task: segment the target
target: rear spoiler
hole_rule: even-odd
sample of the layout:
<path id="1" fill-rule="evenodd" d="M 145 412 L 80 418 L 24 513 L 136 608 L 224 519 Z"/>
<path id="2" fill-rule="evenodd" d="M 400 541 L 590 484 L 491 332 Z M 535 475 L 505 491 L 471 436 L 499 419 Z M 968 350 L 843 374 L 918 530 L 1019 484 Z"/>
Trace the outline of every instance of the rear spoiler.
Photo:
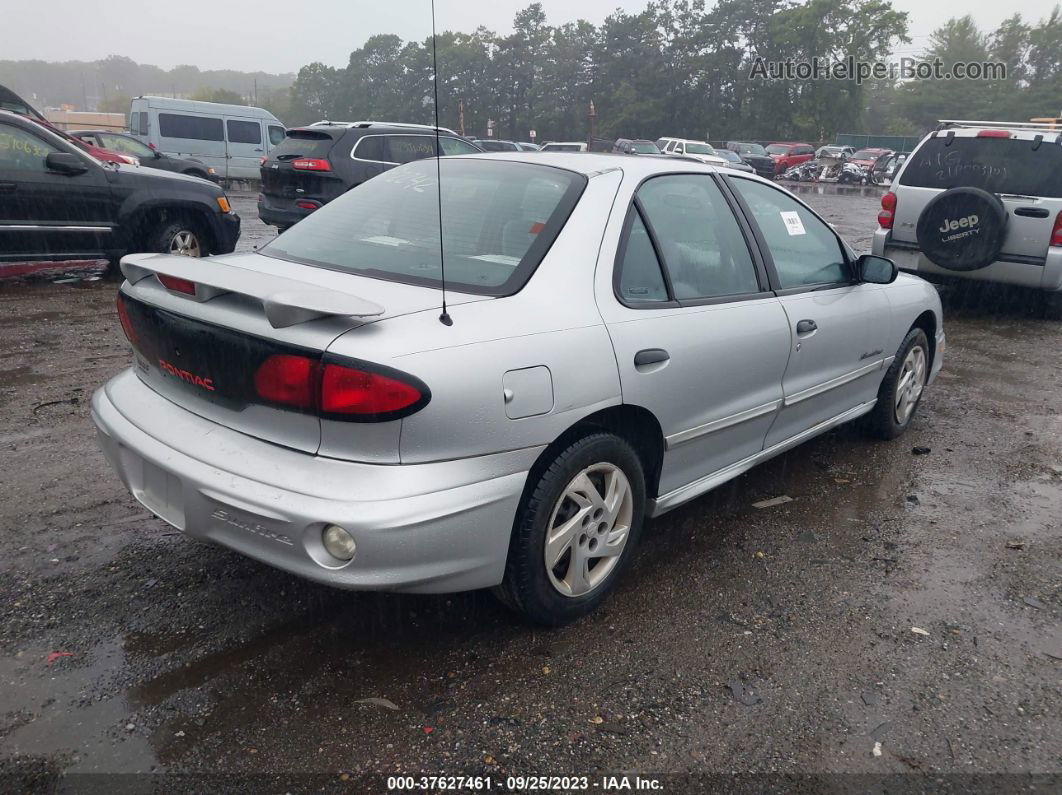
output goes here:
<path id="1" fill-rule="evenodd" d="M 120 269 L 131 285 L 158 274 L 190 282 L 195 292 L 186 294 L 189 300 L 204 302 L 226 293 L 235 293 L 261 300 L 267 319 L 274 328 L 282 328 L 329 316 L 373 317 L 385 313 L 384 307 L 362 298 L 310 285 L 300 281 L 209 260 L 166 254 L 134 254 L 121 257 Z"/>

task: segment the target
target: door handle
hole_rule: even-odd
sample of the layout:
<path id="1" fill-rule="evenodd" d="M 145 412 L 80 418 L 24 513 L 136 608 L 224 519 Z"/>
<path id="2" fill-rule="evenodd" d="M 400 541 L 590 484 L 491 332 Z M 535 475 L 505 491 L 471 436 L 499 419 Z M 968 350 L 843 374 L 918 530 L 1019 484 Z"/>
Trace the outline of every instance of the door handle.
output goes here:
<path id="1" fill-rule="evenodd" d="M 18 186 L 16 182 L 0 182 L 0 193 L 12 193 L 16 191 Z"/>
<path id="2" fill-rule="evenodd" d="M 1049 212 L 1046 208 L 1028 207 L 1020 207 L 1014 210 L 1014 214 L 1018 216 L 1037 218 L 1045 218 L 1049 217 Z"/>
<path id="3" fill-rule="evenodd" d="M 666 350 L 653 348 L 655 349 L 644 349 L 636 353 L 634 359 L 634 364 L 636 368 L 644 367 L 668 361 L 670 357 Z"/>
<path id="4" fill-rule="evenodd" d="M 796 331 L 798 335 L 807 335 L 817 330 L 817 325 L 814 320 L 807 319 L 798 321 L 796 327 Z"/>

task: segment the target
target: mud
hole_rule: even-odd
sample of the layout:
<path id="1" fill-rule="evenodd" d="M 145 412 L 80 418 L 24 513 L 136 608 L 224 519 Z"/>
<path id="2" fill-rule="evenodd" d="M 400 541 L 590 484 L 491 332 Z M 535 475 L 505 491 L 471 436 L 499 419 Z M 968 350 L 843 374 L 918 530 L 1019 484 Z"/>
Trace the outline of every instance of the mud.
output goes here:
<path id="1" fill-rule="evenodd" d="M 893 443 L 874 442 L 850 426 L 813 441 L 649 525 L 630 574 L 602 610 L 572 627 L 549 632 L 521 625 L 483 593 L 436 597 L 344 593 L 310 584 L 220 549 L 193 543 L 149 514 L 126 493 L 101 456 L 87 412 L 90 393 L 129 360 L 114 310 L 114 281 L 75 285 L 39 285 L 0 290 L 0 540 L 0 771 L 22 789 L 45 787 L 47 774 L 156 772 L 294 777 L 317 774 L 337 784 L 365 773 L 598 774 L 606 772 L 795 774 L 984 773 L 1017 775 L 1061 772 L 1062 556 L 1062 324 L 1038 319 L 1031 296 L 981 292 L 946 296 L 947 368 L 927 393 L 911 431 Z M 868 249 L 880 190 L 812 187 L 802 192 L 860 250 Z M 249 197 L 237 197 L 247 249 L 270 238 Z M 781 495 L 793 501 L 761 511 L 750 504 Z M 397 711 L 362 699 L 393 701 Z"/>

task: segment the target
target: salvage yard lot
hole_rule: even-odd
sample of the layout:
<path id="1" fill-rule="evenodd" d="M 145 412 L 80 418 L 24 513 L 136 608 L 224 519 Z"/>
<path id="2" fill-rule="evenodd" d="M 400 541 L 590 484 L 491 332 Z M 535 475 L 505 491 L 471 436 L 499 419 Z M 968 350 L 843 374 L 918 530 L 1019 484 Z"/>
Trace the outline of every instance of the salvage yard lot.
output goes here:
<path id="1" fill-rule="evenodd" d="M 100 454 L 87 410 L 91 393 L 130 359 L 114 313 L 115 284 L 46 285 L 0 290 L 0 529 L 0 773 L 32 778 L 50 772 L 320 773 L 328 778 L 370 772 L 549 774 L 728 772 L 778 773 L 1057 772 L 1061 734 L 1062 589 L 1062 323 L 1040 320 L 1015 297 L 946 298 L 946 368 L 927 395 L 909 433 L 894 443 L 874 442 L 846 425 L 649 524 L 634 566 L 607 605 L 574 626 L 549 632 L 519 624 L 484 594 L 426 597 L 343 593 L 297 579 L 218 548 L 193 543 L 151 516 L 128 495 Z M 880 192 L 874 188 L 802 187 L 803 197 L 862 251 L 868 250 Z M 245 225 L 240 250 L 265 243 L 274 233 L 256 219 L 253 194 L 233 196 Z M 758 510 L 752 503 L 780 496 L 792 501 Z"/>

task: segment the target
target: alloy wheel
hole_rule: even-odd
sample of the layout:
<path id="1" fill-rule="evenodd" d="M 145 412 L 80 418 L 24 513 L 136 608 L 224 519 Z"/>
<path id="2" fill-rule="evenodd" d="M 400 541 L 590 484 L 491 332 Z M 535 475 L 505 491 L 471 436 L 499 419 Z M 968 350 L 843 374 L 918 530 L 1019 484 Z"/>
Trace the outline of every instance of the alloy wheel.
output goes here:
<path id="1" fill-rule="evenodd" d="M 602 585 L 616 567 L 629 538 L 633 514 L 633 495 L 629 479 L 618 466 L 604 461 L 585 468 L 572 479 L 555 504 L 545 534 L 544 561 L 551 584 L 564 596 L 579 597 L 591 592 Z"/>
<path id="2" fill-rule="evenodd" d="M 170 254 L 194 257 L 201 257 L 201 248 L 197 235 L 191 230 L 184 229 L 176 233 L 171 240 L 169 250 Z"/>
<path id="3" fill-rule="evenodd" d="M 915 345 L 908 352 L 904 360 L 895 391 L 895 401 L 894 405 L 896 422 L 900 425 L 904 425 L 909 419 L 922 394 L 926 379 L 926 370 L 927 358 L 925 350 L 921 345 Z"/>

